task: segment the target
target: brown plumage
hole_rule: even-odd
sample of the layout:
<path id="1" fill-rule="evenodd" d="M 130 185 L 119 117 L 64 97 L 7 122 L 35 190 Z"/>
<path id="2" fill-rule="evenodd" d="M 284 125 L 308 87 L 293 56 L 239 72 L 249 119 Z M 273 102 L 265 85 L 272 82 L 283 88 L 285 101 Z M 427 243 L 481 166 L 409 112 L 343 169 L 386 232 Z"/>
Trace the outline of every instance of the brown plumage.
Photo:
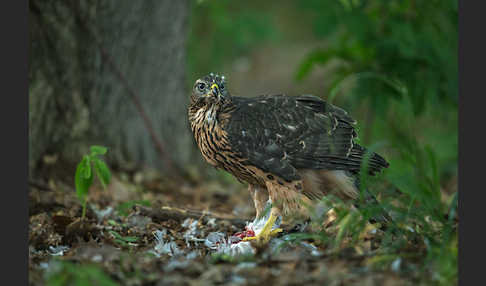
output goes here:
<path id="1" fill-rule="evenodd" d="M 356 199 L 359 195 L 356 181 L 366 149 L 353 141 L 357 135 L 354 128 L 355 120 L 350 117 L 347 112 L 314 96 L 308 95 L 296 96 L 274 95 L 264 95 L 252 98 L 231 96 L 227 90 L 224 77 L 211 74 L 195 82 L 188 112 L 192 130 L 201 153 L 208 163 L 231 173 L 241 182 L 247 182 L 253 199 L 258 217 L 262 214 L 267 198 L 272 199 L 272 216 L 286 215 L 301 208 L 301 200 L 317 200 L 331 193 L 343 199 Z M 368 172 L 373 175 L 389 165 L 379 154 L 372 153 L 368 165 Z M 376 202 L 370 193 L 367 193 L 368 200 Z"/>

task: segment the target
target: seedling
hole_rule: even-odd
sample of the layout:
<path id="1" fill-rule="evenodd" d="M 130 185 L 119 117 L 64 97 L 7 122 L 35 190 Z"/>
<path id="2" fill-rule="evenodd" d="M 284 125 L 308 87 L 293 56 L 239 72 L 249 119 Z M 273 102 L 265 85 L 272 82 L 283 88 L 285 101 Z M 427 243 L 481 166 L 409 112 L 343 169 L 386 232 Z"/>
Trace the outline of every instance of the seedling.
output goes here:
<path id="1" fill-rule="evenodd" d="M 93 168 L 102 185 L 105 190 L 111 179 L 111 173 L 105 162 L 98 157 L 99 156 L 103 155 L 107 152 L 107 148 L 102 146 L 91 146 L 90 149 L 91 153 L 89 155 L 85 155 L 80 163 L 78 164 L 75 175 L 75 182 L 76 192 L 79 199 L 82 204 L 82 215 L 81 219 L 84 219 L 86 213 L 87 197 L 89 189 L 93 183 L 94 177 Z"/>
<path id="2" fill-rule="evenodd" d="M 128 243 L 133 243 L 137 242 L 138 238 L 134 236 L 126 236 L 124 237 L 122 236 L 118 233 L 116 231 L 110 230 L 109 232 L 113 237 L 115 242 L 119 244 L 119 245 L 126 246 L 130 244 Z"/>
<path id="3" fill-rule="evenodd" d="M 115 286 L 120 285 L 105 273 L 101 265 L 95 264 L 78 264 L 73 262 L 60 260 L 56 259 L 49 263 L 49 271 L 46 272 L 46 285 L 50 286 L 73 285 L 92 285 Z"/>

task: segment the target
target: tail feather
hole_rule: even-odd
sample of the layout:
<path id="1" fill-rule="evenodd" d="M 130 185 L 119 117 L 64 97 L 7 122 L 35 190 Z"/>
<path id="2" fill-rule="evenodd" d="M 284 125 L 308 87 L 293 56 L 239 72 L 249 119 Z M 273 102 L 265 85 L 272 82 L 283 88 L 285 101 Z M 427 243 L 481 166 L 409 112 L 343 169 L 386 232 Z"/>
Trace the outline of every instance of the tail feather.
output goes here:
<path id="1" fill-rule="evenodd" d="M 360 208 L 359 202 L 360 194 L 360 185 L 359 178 L 349 172 L 338 170 L 328 171 L 330 170 L 300 170 L 299 172 L 303 180 L 304 189 L 302 194 L 313 200 L 319 200 L 324 196 L 331 194 L 345 201 L 352 201 L 355 207 Z M 369 190 L 364 189 L 364 204 L 368 206 L 374 206 L 380 209 L 380 213 L 369 220 L 373 223 L 379 222 L 385 225 L 394 221 L 382 206 L 375 197 Z"/>

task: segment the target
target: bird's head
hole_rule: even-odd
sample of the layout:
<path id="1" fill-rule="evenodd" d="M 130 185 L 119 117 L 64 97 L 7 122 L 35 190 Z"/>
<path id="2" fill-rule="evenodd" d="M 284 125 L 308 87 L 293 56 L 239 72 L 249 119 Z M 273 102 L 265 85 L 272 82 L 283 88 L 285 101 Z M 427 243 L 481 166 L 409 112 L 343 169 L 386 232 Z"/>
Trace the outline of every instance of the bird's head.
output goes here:
<path id="1" fill-rule="evenodd" d="M 230 96 L 227 90 L 225 78 L 226 77 L 211 73 L 204 77 L 197 80 L 193 86 L 192 95 L 193 100 L 198 101 L 202 100 L 209 103 L 215 103 L 223 101 L 226 98 Z"/>

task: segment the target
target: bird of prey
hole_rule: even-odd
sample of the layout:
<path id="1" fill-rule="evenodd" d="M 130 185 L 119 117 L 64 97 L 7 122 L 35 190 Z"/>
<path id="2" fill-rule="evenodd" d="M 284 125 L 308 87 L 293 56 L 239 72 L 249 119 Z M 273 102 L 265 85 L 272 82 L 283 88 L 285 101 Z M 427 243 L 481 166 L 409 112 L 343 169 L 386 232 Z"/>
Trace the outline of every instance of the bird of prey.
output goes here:
<path id="1" fill-rule="evenodd" d="M 272 203 L 269 217 L 260 233 L 255 237 L 245 238 L 245 240 L 256 239 L 261 242 L 268 242 L 271 237 L 282 230 L 272 228 L 278 217 L 285 216 L 303 207 L 300 198 L 304 197 L 310 200 L 319 200 L 324 196 L 331 194 L 342 199 L 356 201 L 360 195 L 356 181 L 367 150 L 355 142 L 357 134 L 353 126 L 356 122 L 342 109 L 312 95 L 291 96 L 281 95 L 263 95 L 251 98 L 231 96 L 228 90 L 225 77 L 211 73 L 195 82 L 190 99 L 188 114 L 191 128 L 198 146 L 204 158 L 209 164 L 225 170 L 242 182 L 246 182 L 255 205 L 257 218 L 262 217 L 268 198 Z M 376 153 L 370 153 L 368 165 L 368 173 L 373 175 L 389 165 L 385 159 Z M 367 193 L 369 198 L 376 202 L 371 193 Z"/>

